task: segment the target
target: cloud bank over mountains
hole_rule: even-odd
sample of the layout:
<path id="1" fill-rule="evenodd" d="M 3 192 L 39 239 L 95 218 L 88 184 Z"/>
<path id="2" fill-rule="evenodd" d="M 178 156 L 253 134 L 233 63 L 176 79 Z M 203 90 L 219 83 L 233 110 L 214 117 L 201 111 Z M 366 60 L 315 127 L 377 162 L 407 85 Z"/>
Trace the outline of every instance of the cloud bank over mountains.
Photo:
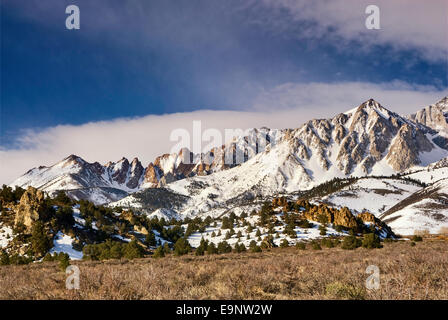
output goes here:
<path id="1" fill-rule="evenodd" d="M 138 157 L 146 165 L 160 155 L 169 152 L 178 141 L 170 141 L 171 131 L 182 127 L 192 133 L 193 121 L 200 120 L 202 125 L 202 132 L 208 128 L 218 129 L 224 135 L 224 129 L 244 129 L 266 126 L 272 128 L 295 128 L 313 118 L 328 118 L 357 106 L 370 98 L 374 98 L 387 108 L 398 113 L 407 115 L 416 111 L 427 105 L 434 103 L 442 97 L 448 94 L 448 90 L 439 90 L 430 86 L 416 86 L 399 82 L 376 84 L 357 82 L 330 84 L 326 83 L 286 84 L 264 92 L 255 98 L 252 105 L 241 110 L 218 111 L 214 110 L 201 110 L 189 112 L 131 118 L 121 118 L 110 121 L 91 122 L 81 125 L 62 125 L 36 130 L 24 130 L 14 143 L 15 147 L 8 149 L 0 149 L 0 162 L 2 169 L 0 173 L 0 183 L 9 183 L 29 169 L 41 165 L 50 165 L 71 154 L 76 154 L 88 161 L 104 163 L 118 160 L 124 156 L 128 158 Z M 203 141 L 203 147 L 207 145 L 208 141 Z"/>

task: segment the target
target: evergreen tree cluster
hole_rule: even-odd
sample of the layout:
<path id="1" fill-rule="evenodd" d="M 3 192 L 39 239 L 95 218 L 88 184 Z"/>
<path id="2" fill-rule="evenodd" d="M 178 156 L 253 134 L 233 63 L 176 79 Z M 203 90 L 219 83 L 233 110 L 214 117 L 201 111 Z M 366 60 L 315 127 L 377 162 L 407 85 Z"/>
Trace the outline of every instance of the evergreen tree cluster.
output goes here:
<path id="1" fill-rule="evenodd" d="M 86 245 L 83 249 L 84 259 L 89 260 L 98 260 L 117 259 L 124 258 L 128 259 L 143 258 L 145 251 L 135 240 L 128 243 L 125 243 L 108 239 L 104 243 Z"/>

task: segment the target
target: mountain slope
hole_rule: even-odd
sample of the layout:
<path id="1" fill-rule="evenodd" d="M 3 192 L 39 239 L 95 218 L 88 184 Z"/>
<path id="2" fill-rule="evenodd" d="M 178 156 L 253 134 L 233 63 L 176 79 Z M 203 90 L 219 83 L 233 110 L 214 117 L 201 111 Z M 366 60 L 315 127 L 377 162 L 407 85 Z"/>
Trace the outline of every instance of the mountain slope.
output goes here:
<path id="1" fill-rule="evenodd" d="M 103 166 L 97 162 L 93 163 L 89 163 L 75 155 L 71 155 L 51 167 L 46 167 L 42 166 L 30 170 L 11 184 L 13 186 L 19 186 L 24 188 L 31 186 L 38 188 L 51 194 L 59 190 L 65 190 L 76 199 L 88 199 L 96 203 L 103 203 L 117 200 L 125 196 L 129 193 L 139 190 L 143 178 L 144 170 L 139 160 L 136 157 L 130 164 L 127 159 L 123 158 L 116 163 L 110 162 Z"/>
<path id="2" fill-rule="evenodd" d="M 370 175 L 388 176 L 403 172 L 409 169 L 418 170 L 448 154 L 446 150 L 433 141 L 441 136 L 437 132 L 423 125 L 415 123 L 388 110 L 373 100 L 369 100 L 358 107 L 329 119 L 312 120 L 296 129 L 282 130 L 279 138 L 269 144 L 266 149 L 238 166 L 206 176 L 197 176 L 173 182 L 165 186 L 167 191 L 184 197 L 184 201 L 176 208 L 169 208 L 181 216 L 219 216 L 233 211 L 237 214 L 256 204 L 261 205 L 263 200 L 281 194 L 299 194 L 334 178 L 361 177 Z M 325 200 L 337 205 L 346 205 L 355 210 L 367 209 L 378 215 L 423 188 L 417 183 L 410 183 L 397 179 L 386 182 L 372 178 L 368 187 L 369 180 L 360 181 L 356 186 L 359 200 L 355 207 L 356 202 L 340 193 L 336 193 Z M 112 204 L 124 206 L 136 207 L 151 214 L 150 201 L 145 202 L 152 190 L 145 190 Z M 374 206 L 369 208 L 367 199 L 374 198 L 378 195 L 379 204 L 370 202 Z"/>
<path id="3" fill-rule="evenodd" d="M 167 154 L 159 157 L 145 169 L 136 158 L 130 163 L 124 158 L 116 163 L 109 163 L 103 166 L 98 163 L 88 163 L 76 156 L 70 156 L 54 166 L 34 168 L 11 184 L 25 187 L 31 185 L 46 191 L 68 190 L 69 195 L 77 199 L 86 198 L 100 204 L 118 200 L 133 192 L 144 190 L 120 201 L 116 205 L 143 207 L 148 213 L 157 209 L 175 210 L 174 215 L 222 215 L 230 207 L 250 201 L 255 201 L 280 194 L 290 194 L 309 189 L 331 179 L 375 175 L 387 176 L 417 168 L 421 168 L 448 155 L 443 136 L 435 130 L 390 111 L 371 98 L 359 106 L 329 119 L 314 119 L 295 129 L 272 130 L 265 128 L 252 130 L 245 136 L 235 137 L 232 141 L 205 154 L 194 154 L 185 149 L 176 154 Z M 166 188 L 162 191 L 168 200 L 172 193 L 183 197 L 175 209 L 168 204 L 152 205 L 154 191 L 146 188 Z M 236 161 L 237 154 L 242 155 L 240 162 Z"/>
<path id="4" fill-rule="evenodd" d="M 378 217 L 393 228 L 395 232 L 405 235 L 412 234 L 417 230 L 426 230 L 432 233 L 438 233 L 442 227 L 448 227 L 448 179 L 444 179 L 418 191 L 401 201 Z"/>
<path id="5" fill-rule="evenodd" d="M 448 134 L 448 96 L 442 99 L 436 103 L 432 105 L 428 106 L 421 110 L 409 116 L 409 119 L 413 120 L 414 122 L 419 123 L 434 129 L 442 132 Z"/>

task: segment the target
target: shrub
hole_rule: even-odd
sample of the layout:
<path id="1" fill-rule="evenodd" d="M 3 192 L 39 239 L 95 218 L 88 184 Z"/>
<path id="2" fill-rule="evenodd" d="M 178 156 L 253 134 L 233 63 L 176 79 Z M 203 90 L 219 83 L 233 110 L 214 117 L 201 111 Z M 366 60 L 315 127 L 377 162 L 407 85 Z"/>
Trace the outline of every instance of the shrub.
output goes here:
<path id="1" fill-rule="evenodd" d="M 380 239 L 376 234 L 372 233 L 367 233 L 369 234 L 365 234 L 364 238 L 362 241 L 362 246 L 365 248 L 371 249 L 376 248 L 382 248 L 382 246 L 380 242 Z"/>
<path id="2" fill-rule="evenodd" d="M 195 255 L 198 256 L 202 256 L 206 252 L 208 245 L 208 241 L 202 238 L 200 244 L 197 248 L 195 252 Z"/>
<path id="3" fill-rule="evenodd" d="M 191 251 L 191 247 L 188 241 L 184 238 L 179 238 L 176 242 L 174 246 L 174 254 L 177 256 L 179 256 L 187 254 Z"/>
<path id="4" fill-rule="evenodd" d="M 9 256 L 5 250 L 1 250 L 0 253 L 0 265 L 8 265 L 10 263 Z"/>
<path id="5" fill-rule="evenodd" d="M 165 242 L 163 246 L 164 252 L 166 254 L 167 254 L 171 253 L 171 249 L 169 244 L 167 243 L 169 242 Z"/>
<path id="6" fill-rule="evenodd" d="M 327 234 L 327 230 L 325 226 L 324 225 L 320 225 L 319 227 L 320 235 L 323 236 Z"/>
<path id="7" fill-rule="evenodd" d="M 283 239 L 280 244 L 280 247 L 284 248 L 289 247 L 289 242 L 285 239 Z"/>
<path id="8" fill-rule="evenodd" d="M 297 242 L 295 246 L 297 249 L 302 250 L 306 250 L 306 244 L 303 242 Z"/>
<path id="9" fill-rule="evenodd" d="M 335 246 L 332 240 L 327 238 L 323 239 L 322 238 L 321 244 L 325 247 L 329 248 L 333 248 Z"/>
<path id="10" fill-rule="evenodd" d="M 222 224 L 221 229 L 229 229 L 233 228 L 233 221 L 228 217 L 223 217 L 222 220 Z"/>
<path id="11" fill-rule="evenodd" d="M 261 252 L 262 252 L 262 250 L 260 246 L 257 245 L 253 247 L 252 246 L 251 251 L 256 253 Z"/>
<path id="12" fill-rule="evenodd" d="M 296 231 L 293 229 L 295 228 L 294 224 L 291 223 L 289 224 L 285 227 L 284 232 L 286 234 L 292 238 L 297 238 Z"/>
<path id="13" fill-rule="evenodd" d="M 414 235 L 411 240 L 415 242 L 419 242 L 424 240 L 423 239 L 422 237 L 418 235 Z"/>
<path id="14" fill-rule="evenodd" d="M 312 244 L 312 249 L 315 250 L 320 250 L 322 249 L 320 245 L 317 241 L 313 241 Z"/>
<path id="15" fill-rule="evenodd" d="M 151 230 L 146 237 L 145 241 L 146 245 L 154 247 L 155 245 L 156 247 L 156 239 L 155 235 Z"/>
<path id="16" fill-rule="evenodd" d="M 414 241 L 413 241 L 411 241 L 410 244 L 412 247 L 417 245 L 416 244 Z"/>
<path id="17" fill-rule="evenodd" d="M 124 257 L 127 259 L 131 260 L 137 258 L 142 258 L 144 255 L 144 249 L 134 240 L 125 245 L 123 252 Z"/>
<path id="18" fill-rule="evenodd" d="M 302 221 L 301 219 L 298 223 L 298 226 L 302 228 L 312 228 L 313 225 L 308 220 L 304 219 Z"/>
<path id="19" fill-rule="evenodd" d="M 245 252 L 246 250 L 246 248 L 244 244 L 242 243 L 238 244 L 238 242 L 235 246 L 234 251 L 238 253 Z"/>
<path id="20" fill-rule="evenodd" d="M 365 298 L 366 293 L 365 289 L 361 287 L 357 287 L 350 284 L 345 284 L 338 281 L 337 282 L 329 283 L 326 287 L 326 295 L 332 296 L 338 299 L 361 300 Z"/>
<path id="21" fill-rule="evenodd" d="M 217 254 L 218 252 L 216 247 L 214 243 L 210 243 L 207 247 L 207 254 L 211 255 L 212 254 Z"/>
<path id="22" fill-rule="evenodd" d="M 61 271 L 65 272 L 67 268 L 70 264 L 70 259 L 68 254 L 64 253 L 61 256 L 60 254 L 58 259 L 59 261 L 59 267 Z"/>
<path id="23" fill-rule="evenodd" d="M 321 214 L 317 216 L 317 220 L 319 223 L 324 224 L 328 223 L 328 218 L 326 214 Z"/>
<path id="24" fill-rule="evenodd" d="M 158 246 L 154 252 L 152 257 L 155 258 L 161 258 L 165 256 L 165 254 L 164 250 L 162 246 Z"/>
<path id="25" fill-rule="evenodd" d="M 260 248 L 254 240 L 252 240 L 249 245 L 250 250 L 253 252 L 262 252 L 261 246 Z"/>
<path id="26" fill-rule="evenodd" d="M 217 249 L 219 254 L 220 253 L 230 253 L 232 250 L 231 246 L 225 241 L 223 241 L 219 243 Z"/>
<path id="27" fill-rule="evenodd" d="M 361 246 L 362 244 L 361 240 L 360 240 L 353 235 L 348 236 L 344 237 L 341 248 L 347 250 L 352 250 L 357 248 Z"/>

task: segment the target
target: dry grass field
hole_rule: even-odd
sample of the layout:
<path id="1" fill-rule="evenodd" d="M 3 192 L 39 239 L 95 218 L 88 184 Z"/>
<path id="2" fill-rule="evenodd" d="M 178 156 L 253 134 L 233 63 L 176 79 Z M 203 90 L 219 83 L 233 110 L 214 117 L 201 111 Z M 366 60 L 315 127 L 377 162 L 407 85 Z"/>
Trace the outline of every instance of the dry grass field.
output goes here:
<path id="1" fill-rule="evenodd" d="M 0 266 L 0 299 L 395 299 L 448 299 L 448 241 L 422 241 L 411 247 L 409 242 L 385 243 L 382 249 L 369 249 L 344 250 L 337 248 L 301 251 L 294 248 L 277 248 L 259 253 L 233 253 L 198 257 L 191 255 L 179 257 L 169 256 L 159 259 L 148 258 L 130 261 L 120 260 L 102 262 L 86 261 L 74 262 L 81 270 L 79 290 L 65 290 L 65 274 L 61 272 L 56 263 L 39 263 L 22 266 Z M 368 276 L 365 272 L 368 265 L 377 265 L 380 269 L 380 290 L 370 291 L 365 288 L 365 282 Z"/>

